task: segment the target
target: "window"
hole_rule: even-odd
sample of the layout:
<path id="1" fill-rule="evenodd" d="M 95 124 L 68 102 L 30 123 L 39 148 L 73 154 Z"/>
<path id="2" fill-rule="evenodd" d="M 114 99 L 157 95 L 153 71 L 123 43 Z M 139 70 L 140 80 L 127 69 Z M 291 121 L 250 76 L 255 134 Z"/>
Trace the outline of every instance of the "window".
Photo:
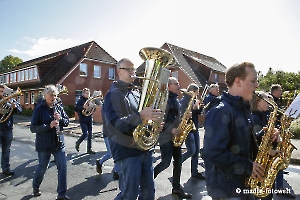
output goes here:
<path id="1" fill-rule="evenodd" d="M 16 72 L 14 72 L 10 74 L 10 83 L 16 82 Z"/>
<path id="2" fill-rule="evenodd" d="M 21 74 L 20 77 L 20 81 L 24 81 L 24 71 L 22 70 L 20 74 Z"/>
<path id="3" fill-rule="evenodd" d="M 29 71 L 28 69 L 26 70 L 25 71 L 25 81 L 28 80 L 29 74 L 28 75 Z"/>
<path id="4" fill-rule="evenodd" d="M 32 80 L 33 78 L 33 69 L 31 67 L 28 71 L 29 76 L 28 77 L 29 80 Z"/>
<path id="5" fill-rule="evenodd" d="M 87 64 L 83 63 L 81 63 L 80 66 L 80 76 L 84 76 L 87 77 Z"/>
<path id="6" fill-rule="evenodd" d="M 9 80 L 8 79 L 9 75 L 8 74 L 4 74 L 6 75 L 3 75 L 3 82 L 4 84 L 8 83 Z"/>
<path id="7" fill-rule="evenodd" d="M 31 92 L 31 104 L 34 104 L 34 92 Z"/>
<path id="8" fill-rule="evenodd" d="M 215 83 L 217 84 L 218 83 L 219 75 L 220 74 L 214 74 Z"/>
<path id="9" fill-rule="evenodd" d="M 21 73 L 22 72 L 18 71 L 17 78 L 18 82 L 20 82 L 21 78 Z"/>
<path id="10" fill-rule="evenodd" d="M 175 79 L 179 80 L 178 77 L 178 71 L 175 71 L 171 73 L 171 76 L 177 78 Z"/>
<path id="11" fill-rule="evenodd" d="M 24 102 L 26 104 L 28 104 L 28 92 L 25 93 Z"/>
<path id="12" fill-rule="evenodd" d="M 94 78 L 101 78 L 101 66 L 94 65 Z"/>
<path id="13" fill-rule="evenodd" d="M 76 104 L 79 98 L 82 94 L 82 90 L 76 90 L 75 93 L 75 104 Z"/>
<path id="14" fill-rule="evenodd" d="M 115 69 L 113 68 L 109 68 L 109 80 L 115 80 Z"/>
<path id="15" fill-rule="evenodd" d="M 0 83 L 3 83 L 3 76 L 0 76 Z"/>
<path id="16" fill-rule="evenodd" d="M 37 77 L 38 79 L 37 68 L 33 68 L 33 79 L 37 79 Z"/>

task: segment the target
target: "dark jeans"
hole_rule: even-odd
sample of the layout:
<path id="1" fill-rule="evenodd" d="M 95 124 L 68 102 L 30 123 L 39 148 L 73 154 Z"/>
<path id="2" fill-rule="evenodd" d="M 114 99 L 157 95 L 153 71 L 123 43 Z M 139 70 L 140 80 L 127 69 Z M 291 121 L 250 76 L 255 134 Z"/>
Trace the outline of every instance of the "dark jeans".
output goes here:
<path id="1" fill-rule="evenodd" d="M 192 130 L 188 135 L 185 142 L 187 149 L 187 150 L 183 155 L 182 153 L 182 158 L 183 162 L 189 158 L 190 156 L 191 158 L 191 173 L 192 175 L 196 175 L 198 172 L 198 161 L 200 150 L 200 142 L 199 135 L 198 131 L 194 130 Z"/>
<path id="2" fill-rule="evenodd" d="M 135 199 L 144 200 L 154 200 L 154 190 L 153 167 L 153 151 L 149 151 L 141 154 L 141 155 L 133 157 L 129 157 L 115 162 L 115 166 L 119 175 L 119 186 L 120 192 L 115 199 L 118 200 L 131 200 Z"/>
<path id="3" fill-rule="evenodd" d="M 54 157 L 58 172 L 58 183 L 57 190 L 58 196 L 59 198 L 65 196 L 67 189 L 67 165 L 66 163 L 65 148 L 51 151 L 44 151 L 38 152 L 38 159 L 39 163 L 33 178 L 33 189 L 39 189 L 44 177 L 46 171 L 49 164 L 51 153 Z"/>
<path id="4" fill-rule="evenodd" d="M 82 132 L 82 134 L 79 138 L 76 143 L 78 144 L 82 144 L 81 143 L 87 136 L 87 150 L 91 150 L 92 146 L 91 148 L 92 136 L 92 123 L 80 123 L 81 128 Z"/>
<path id="5" fill-rule="evenodd" d="M 172 159 L 172 156 L 174 160 L 173 165 L 173 174 L 172 185 L 173 189 L 177 190 L 180 189 L 180 179 L 182 164 L 182 158 L 181 147 L 176 147 L 174 146 L 172 141 L 170 141 L 160 145 L 161 157 L 161 162 L 157 165 L 155 166 L 154 171 L 154 178 L 156 178 L 159 173 L 169 167 Z"/>
<path id="6" fill-rule="evenodd" d="M 10 167 L 9 161 L 10 159 L 10 149 L 13 137 L 13 135 L 12 130 L 8 130 L 4 131 L 0 131 L 0 144 L 2 148 L 1 165 L 2 170 L 4 170 Z"/>
<path id="7" fill-rule="evenodd" d="M 276 181 L 275 179 L 276 185 L 276 189 L 284 188 L 283 187 L 283 170 L 279 170 L 276 176 Z"/>

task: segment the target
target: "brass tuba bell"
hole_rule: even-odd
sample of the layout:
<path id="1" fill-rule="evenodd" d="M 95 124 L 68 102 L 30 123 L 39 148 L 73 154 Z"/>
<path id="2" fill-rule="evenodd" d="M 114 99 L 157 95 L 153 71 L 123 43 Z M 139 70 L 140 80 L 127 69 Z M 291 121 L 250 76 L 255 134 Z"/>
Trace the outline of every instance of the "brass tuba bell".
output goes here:
<path id="1" fill-rule="evenodd" d="M 20 88 L 18 87 L 16 92 L 9 95 L 5 97 L 0 100 L 0 106 L 2 113 L 1 112 L 2 116 L 0 119 L 0 123 L 2 123 L 6 121 L 11 115 L 13 113 L 13 109 L 11 105 L 11 103 L 9 106 L 8 101 L 9 101 L 18 96 L 21 96 L 22 94 L 22 92 Z M 15 102 L 17 102 L 16 100 Z"/>
<path id="2" fill-rule="evenodd" d="M 170 70 L 166 69 L 166 66 L 173 65 L 175 61 L 172 55 L 168 51 L 158 48 L 144 48 L 140 50 L 139 54 L 144 61 L 145 59 L 145 76 L 141 79 L 144 79 L 142 85 L 141 94 L 138 111 L 140 111 L 146 107 L 151 107 L 155 109 L 160 109 L 164 113 L 167 105 L 168 95 L 168 89 L 167 85 L 170 74 Z M 138 148 L 142 150 L 147 150 L 153 147 L 157 142 L 159 136 L 161 123 L 163 122 L 164 118 L 162 115 L 158 120 L 154 121 L 150 120 L 143 120 L 143 122 L 134 129 L 133 136 L 134 140 Z"/>

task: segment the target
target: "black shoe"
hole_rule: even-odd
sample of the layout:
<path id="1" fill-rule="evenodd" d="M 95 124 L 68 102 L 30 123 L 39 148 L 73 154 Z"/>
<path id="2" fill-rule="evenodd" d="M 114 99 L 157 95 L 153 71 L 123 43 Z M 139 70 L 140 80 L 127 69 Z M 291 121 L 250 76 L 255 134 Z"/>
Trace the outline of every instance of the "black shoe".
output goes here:
<path id="1" fill-rule="evenodd" d="M 287 171 L 283 171 L 283 174 L 289 174 L 289 172 Z"/>
<path id="2" fill-rule="evenodd" d="M 33 195 L 36 197 L 41 195 L 40 190 L 38 189 L 33 189 Z"/>
<path id="3" fill-rule="evenodd" d="M 2 173 L 8 176 L 14 175 L 14 171 L 12 170 L 9 169 L 11 168 L 8 168 L 4 170 L 3 171 Z"/>
<path id="4" fill-rule="evenodd" d="M 80 144 L 76 142 L 75 145 L 75 149 L 78 153 L 79 151 L 79 146 Z"/>
<path id="5" fill-rule="evenodd" d="M 96 154 L 96 152 L 91 149 L 86 152 L 89 154 Z"/>
<path id="6" fill-rule="evenodd" d="M 113 179 L 115 180 L 119 180 L 119 174 L 118 173 L 114 171 L 113 174 Z"/>
<path id="7" fill-rule="evenodd" d="M 99 159 L 97 159 L 96 162 L 96 170 L 100 175 L 102 172 L 102 164 L 99 163 Z"/>
<path id="8" fill-rule="evenodd" d="M 198 172 L 196 173 L 198 174 L 192 175 L 192 178 L 200 179 L 201 180 L 205 180 L 205 176 L 201 175 L 203 174 Z"/>
<path id="9" fill-rule="evenodd" d="M 288 198 L 293 199 L 295 199 L 295 195 L 288 193 L 289 192 L 285 189 L 281 188 L 276 190 L 278 190 L 278 193 L 277 191 L 276 195 Z M 281 192 L 281 194 L 279 190 L 283 191 Z"/>
<path id="10" fill-rule="evenodd" d="M 56 200 L 71 200 L 68 196 L 64 196 L 64 197 L 57 198 Z"/>
<path id="11" fill-rule="evenodd" d="M 180 198 L 187 199 L 191 199 L 192 198 L 192 194 L 184 193 L 184 192 L 181 188 L 177 190 L 173 189 L 172 190 L 172 194 L 175 194 L 176 195 Z"/>

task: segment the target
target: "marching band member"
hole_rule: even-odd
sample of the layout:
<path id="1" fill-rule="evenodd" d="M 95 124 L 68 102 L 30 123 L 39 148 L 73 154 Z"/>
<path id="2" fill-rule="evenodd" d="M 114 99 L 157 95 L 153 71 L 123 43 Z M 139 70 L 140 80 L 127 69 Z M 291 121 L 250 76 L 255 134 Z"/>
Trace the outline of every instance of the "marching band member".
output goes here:
<path id="1" fill-rule="evenodd" d="M 225 76 L 228 88 L 228 92 L 222 92 L 221 101 L 217 104 L 207 113 L 205 123 L 205 129 L 204 146 L 203 150 L 206 175 L 206 183 L 208 195 L 217 200 L 234 198 L 239 199 L 254 199 L 253 194 L 246 194 L 237 191 L 246 189 L 245 182 L 249 176 L 260 179 L 262 178 L 264 169 L 260 164 L 254 162 L 257 150 L 257 145 L 253 138 L 252 125 L 249 121 L 250 117 L 250 111 L 245 102 L 251 100 L 255 90 L 258 86 L 257 77 L 257 73 L 253 64 L 245 62 L 243 63 L 234 65 L 227 69 Z"/>
<path id="2" fill-rule="evenodd" d="M 13 136 L 13 131 L 12 133 L 13 125 L 13 114 L 14 112 L 18 113 L 22 113 L 22 109 L 20 106 L 16 106 L 16 104 L 12 102 L 10 106 L 11 106 L 13 110 L 12 112 L 13 112 L 7 120 L 1 123 L 0 124 L 0 142 L 2 149 L 1 163 L 2 173 L 7 176 L 14 175 L 14 171 L 10 169 L 10 162 L 9 164 L 10 156 L 10 147 L 12 142 Z M 4 90 L 7 87 L 3 84 L 0 84 L 0 100 L 4 98 L 3 94 Z M 1 109 L 0 118 L 4 115 L 6 114 L 6 110 L 2 108 L 0 108 Z"/>
<path id="3" fill-rule="evenodd" d="M 82 114 L 82 112 L 83 110 L 88 108 L 88 105 L 84 103 L 89 99 L 90 95 L 90 91 L 88 88 L 84 88 L 82 91 L 82 95 L 77 102 L 75 107 L 75 111 L 78 113 L 80 126 L 82 131 L 82 134 L 78 139 L 75 144 L 75 148 L 79 153 L 79 147 L 82 141 L 87 137 L 87 153 L 90 154 L 96 154 L 96 152 L 92 150 L 92 115 L 86 116 Z"/>
<path id="4" fill-rule="evenodd" d="M 219 85 L 217 84 L 211 84 L 208 89 L 209 94 L 204 98 L 205 113 L 207 113 L 213 106 L 218 100 L 216 99 L 219 95 Z"/>
<path id="5" fill-rule="evenodd" d="M 198 117 L 201 113 L 204 107 L 200 105 L 200 101 L 196 99 L 192 109 L 191 112 L 191 117 L 195 127 L 195 130 L 191 130 L 187 137 L 185 142 L 187 150 L 186 152 L 182 154 L 182 162 L 186 161 L 190 156 L 191 158 L 191 177 L 198 179 L 205 179 L 205 178 L 202 173 L 198 173 L 198 161 L 200 150 L 200 139 L 198 130 L 199 126 L 199 122 Z M 179 101 L 180 105 L 180 113 L 183 114 L 187 108 L 190 100 L 193 97 L 187 94 L 183 94 L 183 98 Z M 187 92 L 193 92 L 193 96 L 196 97 L 199 92 L 199 87 L 195 84 L 190 84 L 187 89 Z"/>
<path id="6" fill-rule="evenodd" d="M 114 82 L 105 96 L 104 103 L 104 111 L 105 121 L 108 129 L 109 137 L 109 142 L 111 151 L 119 177 L 119 186 L 120 192 L 115 199 L 136 199 L 137 197 L 140 199 L 150 200 L 155 198 L 154 193 L 153 164 L 153 148 L 145 151 L 138 149 L 134 142 L 133 135 L 134 129 L 145 120 L 158 120 L 162 115 L 160 110 L 148 107 L 138 112 L 139 97 L 133 89 L 132 84 L 135 78 L 135 72 L 134 65 L 130 60 L 125 58 L 120 60 L 117 64 L 118 81 Z"/>
<path id="7" fill-rule="evenodd" d="M 54 156 L 58 171 L 58 181 L 57 194 L 58 192 L 57 200 L 66 200 L 71 199 L 66 195 L 67 189 L 67 165 L 66 160 L 65 149 L 64 136 L 57 133 L 59 127 L 66 127 L 69 123 L 69 119 L 63 108 L 59 105 L 55 105 L 55 100 L 56 102 L 58 92 L 56 87 L 53 85 L 47 85 L 43 92 L 43 99 L 39 105 L 35 108 L 32 116 L 31 121 L 30 129 L 32 133 L 36 133 L 35 147 L 38 154 L 38 161 L 39 163 L 33 178 L 33 196 L 40 196 L 40 186 L 43 180 L 45 173 L 50 161 L 51 154 Z"/>
<path id="8" fill-rule="evenodd" d="M 181 198 L 192 198 L 191 194 L 184 193 L 184 192 L 180 185 L 180 180 L 182 165 L 182 156 L 181 147 L 175 147 L 172 140 L 175 135 L 180 134 L 177 128 L 180 122 L 179 117 L 180 119 L 180 112 L 179 103 L 177 98 L 179 90 L 179 83 L 177 79 L 170 76 L 168 85 L 169 93 L 165 117 L 165 123 L 162 132 L 160 133 L 158 141 L 159 141 L 161 154 L 161 162 L 155 166 L 154 171 L 154 178 L 158 177 L 158 174 L 167 168 L 170 164 L 173 156 L 174 161 L 173 163 L 172 194 L 178 195 Z"/>

